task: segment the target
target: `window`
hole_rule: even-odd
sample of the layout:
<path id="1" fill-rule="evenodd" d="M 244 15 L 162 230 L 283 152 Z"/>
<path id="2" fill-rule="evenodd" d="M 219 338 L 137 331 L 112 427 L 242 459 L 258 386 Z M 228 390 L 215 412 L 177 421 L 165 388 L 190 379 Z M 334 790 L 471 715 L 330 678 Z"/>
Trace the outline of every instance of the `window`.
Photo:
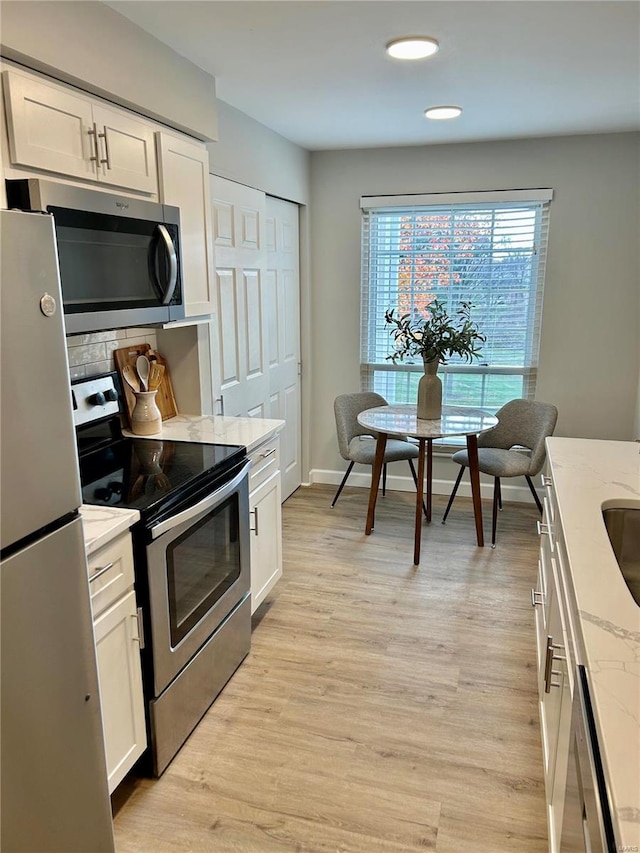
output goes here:
<path id="1" fill-rule="evenodd" d="M 533 398 L 535 390 L 551 190 L 522 190 L 507 192 L 362 198 L 363 222 L 362 232 L 361 373 L 362 388 L 382 394 L 391 403 L 416 402 L 418 381 L 423 372 L 422 364 L 394 363 L 385 359 L 392 350 L 392 339 L 383 318 L 387 308 L 396 308 L 396 314 L 423 312 L 434 298 L 442 300 L 453 313 L 461 300 L 473 303 L 472 318 L 488 340 L 482 347 L 482 360 L 469 363 L 453 359 L 440 369 L 444 404 L 476 406 L 495 411 L 509 400 L 520 397 Z"/>

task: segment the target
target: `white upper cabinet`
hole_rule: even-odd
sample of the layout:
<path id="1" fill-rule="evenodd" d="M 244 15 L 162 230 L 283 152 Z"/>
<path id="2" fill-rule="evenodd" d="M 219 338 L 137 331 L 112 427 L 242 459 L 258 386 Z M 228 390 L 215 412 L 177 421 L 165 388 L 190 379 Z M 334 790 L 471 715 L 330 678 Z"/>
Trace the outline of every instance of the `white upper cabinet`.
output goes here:
<path id="1" fill-rule="evenodd" d="M 96 103 L 67 89 L 11 71 L 3 71 L 10 157 L 13 165 L 49 171 L 85 180 L 93 180 L 111 186 L 153 194 L 158 191 L 153 129 L 125 112 Z"/>
<path id="2" fill-rule="evenodd" d="M 152 193 L 157 193 L 157 174 L 153 131 L 151 127 L 119 111 L 99 105 L 93 105 L 94 129 L 96 133 L 99 167 L 98 179 L 104 183 Z"/>
<path id="3" fill-rule="evenodd" d="M 215 300 L 213 291 L 214 273 L 209 181 L 209 162 L 208 151 L 204 145 L 159 132 L 157 138 L 159 177 L 159 191 L 161 203 L 180 207 L 181 251 L 182 269 L 186 317 L 215 314 Z"/>

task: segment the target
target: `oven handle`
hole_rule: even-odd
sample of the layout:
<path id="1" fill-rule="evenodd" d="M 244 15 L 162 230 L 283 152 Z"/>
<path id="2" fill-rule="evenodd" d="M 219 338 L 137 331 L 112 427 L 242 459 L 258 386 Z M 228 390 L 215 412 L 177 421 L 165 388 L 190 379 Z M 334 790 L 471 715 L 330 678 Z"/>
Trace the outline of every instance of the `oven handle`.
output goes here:
<path id="1" fill-rule="evenodd" d="M 175 528 L 184 522 L 192 519 L 213 507 L 224 500 L 235 491 L 248 472 L 251 465 L 250 460 L 247 460 L 236 476 L 218 489 L 194 505 L 151 528 L 151 539 L 156 539 L 165 533 Z"/>

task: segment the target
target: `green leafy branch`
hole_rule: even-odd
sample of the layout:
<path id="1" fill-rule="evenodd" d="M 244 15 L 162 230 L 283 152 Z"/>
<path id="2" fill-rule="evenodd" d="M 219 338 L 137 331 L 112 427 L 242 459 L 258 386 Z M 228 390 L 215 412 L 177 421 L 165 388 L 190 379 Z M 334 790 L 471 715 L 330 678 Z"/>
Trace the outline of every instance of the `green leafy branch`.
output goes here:
<path id="1" fill-rule="evenodd" d="M 481 357 L 480 344 L 486 342 L 486 337 L 480 333 L 476 324 L 471 319 L 471 302 L 461 301 L 454 317 L 449 316 L 445 304 L 435 299 L 428 306 L 429 317 L 416 319 L 407 313 L 396 318 L 394 313 L 395 309 L 385 311 L 385 323 L 393 327 L 388 333 L 394 338 L 395 351 L 386 357 L 396 363 L 405 359 L 420 357 L 426 362 L 437 360 L 441 363 L 446 363 L 447 359 L 454 355 L 459 356 L 468 362 Z"/>

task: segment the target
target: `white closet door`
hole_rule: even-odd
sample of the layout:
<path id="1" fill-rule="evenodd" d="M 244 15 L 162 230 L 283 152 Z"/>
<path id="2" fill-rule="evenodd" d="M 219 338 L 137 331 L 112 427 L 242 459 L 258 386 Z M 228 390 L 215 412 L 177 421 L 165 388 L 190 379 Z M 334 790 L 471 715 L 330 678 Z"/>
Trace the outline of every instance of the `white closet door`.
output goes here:
<path id="1" fill-rule="evenodd" d="M 266 264 L 265 236 L 265 193 L 225 179 L 211 176 L 211 196 L 218 307 L 217 315 L 218 347 L 213 359 L 225 416 L 245 416 L 268 418 L 269 386 L 265 299 L 264 291 Z"/>
<path id="2" fill-rule="evenodd" d="M 282 498 L 286 499 L 301 483 L 301 413 L 300 340 L 299 259 L 299 207 L 295 204 L 267 196 L 266 203 L 266 224 L 267 266 L 265 282 L 268 341 L 269 405 L 268 416 L 285 420 L 286 425 L 280 436 L 281 452 Z"/>

